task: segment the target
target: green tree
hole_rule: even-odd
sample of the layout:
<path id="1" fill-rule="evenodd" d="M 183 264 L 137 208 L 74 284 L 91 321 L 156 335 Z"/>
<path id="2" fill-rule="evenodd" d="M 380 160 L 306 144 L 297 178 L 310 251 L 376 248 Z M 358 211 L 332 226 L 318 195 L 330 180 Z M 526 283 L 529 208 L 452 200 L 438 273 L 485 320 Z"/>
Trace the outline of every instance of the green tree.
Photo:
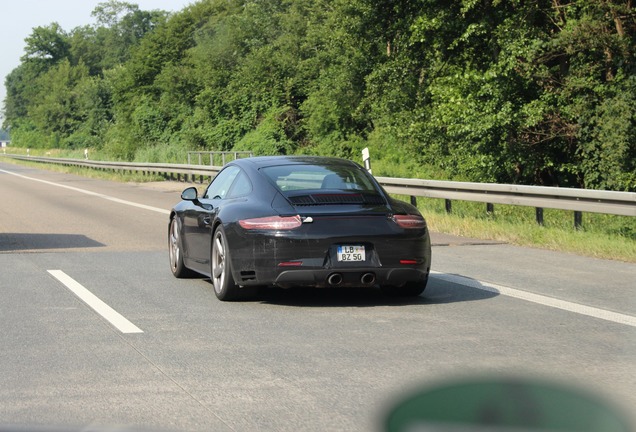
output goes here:
<path id="1" fill-rule="evenodd" d="M 38 93 L 38 89 L 34 84 L 39 76 L 45 69 L 42 65 L 37 62 L 29 61 L 24 61 L 8 75 L 5 80 L 5 86 L 7 94 L 4 102 L 5 106 L 4 115 L 4 128 L 9 127 L 15 129 L 20 123 L 26 119 L 29 106 Z"/>
<path id="2" fill-rule="evenodd" d="M 634 143 L 633 139 L 634 117 L 628 112 L 622 112 L 621 108 L 633 106 L 628 95 L 633 94 L 633 79 L 636 68 L 634 53 L 635 24 L 632 2 L 595 0 L 564 3 L 556 0 L 544 12 L 549 19 L 544 28 L 544 34 L 536 40 L 527 56 L 519 60 L 518 66 L 524 77 L 535 84 L 539 90 L 537 98 L 528 104 L 527 117 L 518 134 L 520 145 L 529 148 L 540 146 L 551 150 L 545 157 L 541 171 L 555 184 L 588 187 L 608 187 L 633 190 L 633 176 L 628 172 L 633 166 Z M 600 163 L 614 159 L 615 164 Z"/>
<path id="3" fill-rule="evenodd" d="M 15 131 L 19 128 L 21 123 L 27 123 L 29 107 L 34 101 L 42 90 L 37 84 L 38 78 L 61 61 L 69 59 L 69 43 L 68 36 L 56 22 L 48 26 L 34 28 L 32 32 L 25 40 L 25 53 L 21 59 L 22 63 L 5 78 L 5 87 L 8 93 L 5 100 L 4 127 L 10 127 Z"/>
<path id="4" fill-rule="evenodd" d="M 77 87 L 80 82 L 88 76 L 88 69 L 82 65 L 76 67 L 72 66 L 68 60 L 64 60 L 38 78 L 37 83 L 40 90 L 37 96 L 29 107 L 28 116 L 33 125 L 39 132 L 42 138 L 42 143 L 32 143 L 32 147 L 62 148 L 68 146 L 67 138 L 79 129 L 83 121 L 78 104 L 80 94 Z"/>
<path id="5" fill-rule="evenodd" d="M 25 39 L 26 45 L 23 60 L 38 60 L 46 63 L 52 65 L 64 59 L 67 59 L 69 54 L 69 39 L 67 33 L 60 27 L 58 23 L 53 23 L 48 26 L 38 27 L 34 28 L 32 33 Z"/>
<path id="6" fill-rule="evenodd" d="M 138 5 L 115 0 L 99 3 L 92 13 L 97 21 L 95 36 L 96 42 L 103 52 L 101 63 L 102 69 L 109 69 L 125 62 L 130 58 L 134 47 L 141 43 L 144 36 L 166 21 L 168 14 L 162 11 L 143 11 L 139 9 Z"/>
<path id="7" fill-rule="evenodd" d="M 11 126 L 16 142 L 40 142 L 60 146 L 101 145 L 115 157 L 130 159 L 157 146 L 219 150 L 253 149 L 260 153 L 321 153 L 357 158 L 361 147 L 370 145 L 377 156 L 414 167 L 422 166 L 442 177 L 466 180 L 636 190 L 636 58 L 635 54 L 636 16 L 631 0 L 541 0 L 533 2 L 515 0 L 202 0 L 175 14 L 141 11 L 136 4 L 111 0 L 95 8 L 96 25 L 79 27 L 67 34 L 57 24 L 36 28 L 28 39 L 22 64 L 6 78 L 5 126 Z"/>

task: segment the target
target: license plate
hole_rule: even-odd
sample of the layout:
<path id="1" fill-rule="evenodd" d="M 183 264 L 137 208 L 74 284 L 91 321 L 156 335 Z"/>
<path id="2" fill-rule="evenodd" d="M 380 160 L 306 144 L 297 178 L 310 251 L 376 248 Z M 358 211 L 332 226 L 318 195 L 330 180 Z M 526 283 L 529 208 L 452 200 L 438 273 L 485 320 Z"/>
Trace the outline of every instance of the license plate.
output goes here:
<path id="1" fill-rule="evenodd" d="M 338 246 L 337 251 L 337 260 L 340 262 L 358 262 L 366 260 L 365 250 L 364 246 L 357 245 L 353 245 L 349 246 L 344 245 L 342 246 Z"/>

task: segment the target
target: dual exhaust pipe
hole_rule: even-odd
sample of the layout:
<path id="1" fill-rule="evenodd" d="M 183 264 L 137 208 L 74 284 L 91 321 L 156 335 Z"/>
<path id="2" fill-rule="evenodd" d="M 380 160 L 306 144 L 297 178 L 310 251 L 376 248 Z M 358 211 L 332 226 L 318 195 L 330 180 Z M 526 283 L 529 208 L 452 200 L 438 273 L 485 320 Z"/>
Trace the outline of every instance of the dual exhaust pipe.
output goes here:
<path id="1" fill-rule="evenodd" d="M 338 286 L 342 284 L 343 280 L 343 275 L 339 273 L 331 273 L 327 278 L 327 283 L 331 286 Z M 376 276 L 372 273 L 368 272 L 363 274 L 360 278 L 360 283 L 363 285 L 373 285 L 376 280 Z"/>

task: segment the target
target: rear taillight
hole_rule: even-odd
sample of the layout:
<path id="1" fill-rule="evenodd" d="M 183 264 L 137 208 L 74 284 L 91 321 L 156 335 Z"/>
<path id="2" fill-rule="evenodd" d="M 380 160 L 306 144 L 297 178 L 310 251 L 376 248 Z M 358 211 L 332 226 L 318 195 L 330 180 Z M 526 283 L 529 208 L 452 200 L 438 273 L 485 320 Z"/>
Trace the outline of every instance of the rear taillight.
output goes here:
<path id="1" fill-rule="evenodd" d="M 423 217 L 416 215 L 394 215 L 393 218 L 394 222 L 399 226 L 406 229 L 421 229 L 426 227 L 426 223 Z"/>
<path id="2" fill-rule="evenodd" d="M 288 261 L 284 262 L 280 262 L 278 265 L 278 267 L 298 267 L 303 266 L 303 262 L 301 261 Z"/>
<path id="3" fill-rule="evenodd" d="M 240 220 L 239 224 L 243 229 L 250 230 L 291 230 L 299 227 L 303 224 L 299 215 L 287 217 L 275 216 L 259 218 Z"/>

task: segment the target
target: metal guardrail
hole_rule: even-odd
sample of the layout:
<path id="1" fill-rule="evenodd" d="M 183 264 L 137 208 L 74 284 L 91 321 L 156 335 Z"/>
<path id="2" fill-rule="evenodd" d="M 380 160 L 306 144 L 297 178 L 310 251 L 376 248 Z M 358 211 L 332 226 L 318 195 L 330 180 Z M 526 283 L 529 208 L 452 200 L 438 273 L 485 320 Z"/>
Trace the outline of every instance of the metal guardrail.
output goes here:
<path id="1" fill-rule="evenodd" d="M 568 188 L 483 183 L 459 182 L 376 177 L 388 192 L 405 195 L 466 201 L 547 208 L 628 216 L 636 216 L 636 193 Z"/>
<path id="2" fill-rule="evenodd" d="M 191 165 L 194 156 L 198 161 L 198 165 L 203 165 L 206 160 L 208 161 L 210 166 L 215 166 L 215 162 L 220 161 L 220 166 L 224 166 L 228 161 L 227 159 L 234 160 L 241 158 L 253 156 L 253 152 L 247 151 L 188 151 L 187 153 L 188 165 Z"/>
<path id="3" fill-rule="evenodd" d="M 213 178 L 223 167 L 204 165 L 166 164 L 160 163 L 139 163 L 119 162 L 97 161 L 76 159 L 25 156 L 11 155 L 7 154 L 6 157 L 19 160 L 34 162 L 49 163 L 67 166 L 71 166 L 96 169 L 101 170 L 109 170 L 134 173 L 151 174 L 160 175 L 167 179 L 190 182 L 194 182 L 198 176 L 202 183 L 204 178 Z"/>
<path id="4" fill-rule="evenodd" d="M 376 177 L 379 183 L 390 193 L 410 196 L 412 202 L 416 203 L 416 197 L 424 197 L 445 199 L 447 211 L 451 209 L 450 200 L 483 202 L 488 204 L 488 208 L 491 212 L 493 204 L 499 204 L 536 207 L 537 211 L 537 223 L 543 223 L 543 208 L 567 210 L 575 212 L 575 226 L 581 226 L 581 212 L 588 212 L 626 216 L 636 216 L 636 193 L 536 186 L 443 181 L 380 177 Z M 222 167 L 217 166 L 145 163 L 109 162 L 73 159 L 17 156 L 6 154 L 11 158 L 36 162 L 50 163 L 98 169 L 159 174 L 167 178 L 194 182 L 197 176 L 201 182 L 216 175 Z"/>

